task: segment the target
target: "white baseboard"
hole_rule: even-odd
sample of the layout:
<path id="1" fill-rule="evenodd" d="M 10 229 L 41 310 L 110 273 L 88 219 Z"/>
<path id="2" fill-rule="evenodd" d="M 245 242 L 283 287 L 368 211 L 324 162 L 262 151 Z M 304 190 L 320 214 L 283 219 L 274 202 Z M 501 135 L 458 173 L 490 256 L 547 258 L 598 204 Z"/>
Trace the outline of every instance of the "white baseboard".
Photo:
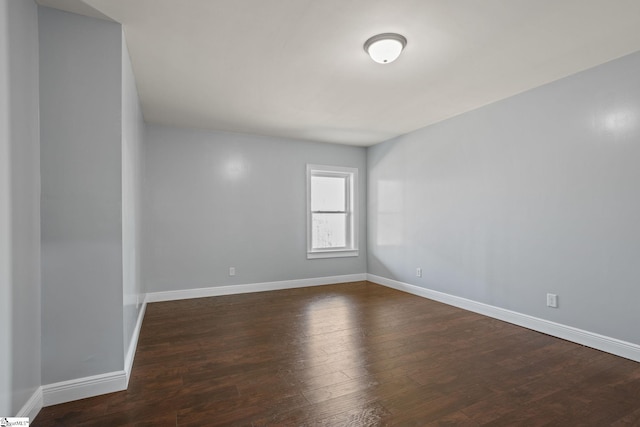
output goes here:
<path id="1" fill-rule="evenodd" d="M 36 390 L 16 415 L 16 417 L 28 417 L 30 421 L 33 421 L 43 407 L 43 392 L 42 387 L 38 387 Z"/>
<path id="2" fill-rule="evenodd" d="M 572 327 L 494 306 L 436 291 L 370 274 L 367 274 L 367 280 L 385 286 L 457 307 L 550 335 L 636 361 L 640 362 L 640 345 L 635 344 Z"/>
<path id="3" fill-rule="evenodd" d="M 43 402 L 44 406 L 49 406 L 114 392 L 125 390 L 127 386 L 127 373 L 123 370 L 109 373 L 60 382 L 43 386 Z"/>
<path id="4" fill-rule="evenodd" d="M 125 357 L 125 361 L 124 368 L 126 375 L 126 383 L 125 388 L 128 387 L 129 380 L 130 378 L 135 356 L 138 341 L 147 304 L 147 299 L 146 294 L 139 312 L 137 320 L 129 345 L 127 353 Z"/>
<path id="5" fill-rule="evenodd" d="M 129 346 L 125 359 L 125 368 L 124 370 L 66 381 L 45 385 L 40 388 L 40 405 L 33 418 L 43 406 L 49 406 L 124 390 L 127 389 L 132 368 L 143 319 L 146 309 L 146 297 L 138 315 L 137 321 Z"/>
<path id="6" fill-rule="evenodd" d="M 169 291 L 148 293 L 146 302 L 159 302 L 186 299 L 206 297 L 227 295 L 247 293 L 268 291 L 298 288 L 367 280 L 367 273 L 355 274 L 304 279 L 246 284 L 222 286 L 216 286 L 205 288 Z"/>

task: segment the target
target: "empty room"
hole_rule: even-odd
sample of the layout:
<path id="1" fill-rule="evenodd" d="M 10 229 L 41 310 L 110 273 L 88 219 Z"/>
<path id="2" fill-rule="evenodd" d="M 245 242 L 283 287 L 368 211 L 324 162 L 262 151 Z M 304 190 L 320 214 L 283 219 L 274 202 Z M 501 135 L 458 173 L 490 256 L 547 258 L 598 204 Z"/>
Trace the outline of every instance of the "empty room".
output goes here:
<path id="1" fill-rule="evenodd" d="M 0 343 L 0 425 L 65 426 L 543 426 L 640 426 L 640 1 L 629 0 L 0 0 Z"/>

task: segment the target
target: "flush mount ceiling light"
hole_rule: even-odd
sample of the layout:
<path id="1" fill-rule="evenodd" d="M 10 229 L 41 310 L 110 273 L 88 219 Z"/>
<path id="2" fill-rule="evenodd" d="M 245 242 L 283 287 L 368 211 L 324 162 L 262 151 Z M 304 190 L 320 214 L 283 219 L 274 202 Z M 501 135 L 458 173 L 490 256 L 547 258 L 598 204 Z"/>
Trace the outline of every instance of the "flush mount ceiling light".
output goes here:
<path id="1" fill-rule="evenodd" d="M 402 35 L 394 33 L 385 33 L 383 34 L 375 35 L 367 40 L 364 45 L 364 49 L 375 62 L 383 64 L 391 63 L 397 59 L 407 43 L 407 39 Z"/>

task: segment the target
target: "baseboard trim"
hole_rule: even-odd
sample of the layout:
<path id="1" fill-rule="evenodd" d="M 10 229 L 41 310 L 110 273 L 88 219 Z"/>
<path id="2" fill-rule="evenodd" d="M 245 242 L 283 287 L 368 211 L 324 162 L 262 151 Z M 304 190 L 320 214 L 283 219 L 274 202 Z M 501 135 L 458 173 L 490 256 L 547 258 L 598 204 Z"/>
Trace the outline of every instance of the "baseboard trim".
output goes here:
<path id="1" fill-rule="evenodd" d="M 409 293 L 457 307 L 540 332 L 606 352 L 629 359 L 640 362 L 640 345 L 635 344 L 565 325 L 479 302 L 432 290 L 367 273 L 367 280 L 371 282 Z"/>
<path id="2" fill-rule="evenodd" d="M 42 387 L 38 387 L 36 390 L 16 415 L 16 417 L 28 417 L 30 421 L 33 421 L 43 407 L 43 392 Z"/>
<path id="3" fill-rule="evenodd" d="M 146 312 L 147 298 L 145 294 L 142 305 L 138 314 L 136 325 L 133 332 L 125 359 L 125 363 L 126 383 L 125 388 L 127 388 L 131 374 L 140 333 L 145 312 Z"/>
<path id="4" fill-rule="evenodd" d="M 86 377 L 45 385 L 40 388 L 40 406 L 31 420 L 36 417 L 35 416 L 43 406 L 50 406 L 119 391 L 127 389 L 134 361 L 136 351 L 147 303 L 147 298 L 145 298 L 138 315 L 136 324 L 125 359 L 125 370 Z"/>
<path id="5" fill-rule="evenodd" d="M 49 406 L 54 405 L 114 392 L 125 390 L 127 387 L 127 373 L 123 370 L 113 372 L 45 385 L 42 387 L 43 391 L 43 406 Z"/>
<path id="6" fill-rule="evenodd" d="M 269 291 L 334 284 L 339 283 L 354 282 L 367 280 L 367 273 L 355 274 L 293 280 L 222 286 L 216 286 L 204 288 L 147 293 L 147 302 L 158 302 L 197 298 L 228 295 Z"/>

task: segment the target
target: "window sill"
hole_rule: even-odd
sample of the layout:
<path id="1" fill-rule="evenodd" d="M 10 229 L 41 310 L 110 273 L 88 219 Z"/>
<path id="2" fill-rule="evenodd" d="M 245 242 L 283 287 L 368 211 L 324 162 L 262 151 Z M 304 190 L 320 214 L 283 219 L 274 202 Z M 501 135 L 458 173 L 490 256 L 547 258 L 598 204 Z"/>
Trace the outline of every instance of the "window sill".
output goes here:
<path id="1" fill-rule="evenodd" d="M 330 250 L 307 252 L 307 259 L 337 258 L 342 257 L 356 257 L 359 255 L 359 251 L 356 249 L 351 249 L 347 250 L 342 249 L 338 250 Z"/>

